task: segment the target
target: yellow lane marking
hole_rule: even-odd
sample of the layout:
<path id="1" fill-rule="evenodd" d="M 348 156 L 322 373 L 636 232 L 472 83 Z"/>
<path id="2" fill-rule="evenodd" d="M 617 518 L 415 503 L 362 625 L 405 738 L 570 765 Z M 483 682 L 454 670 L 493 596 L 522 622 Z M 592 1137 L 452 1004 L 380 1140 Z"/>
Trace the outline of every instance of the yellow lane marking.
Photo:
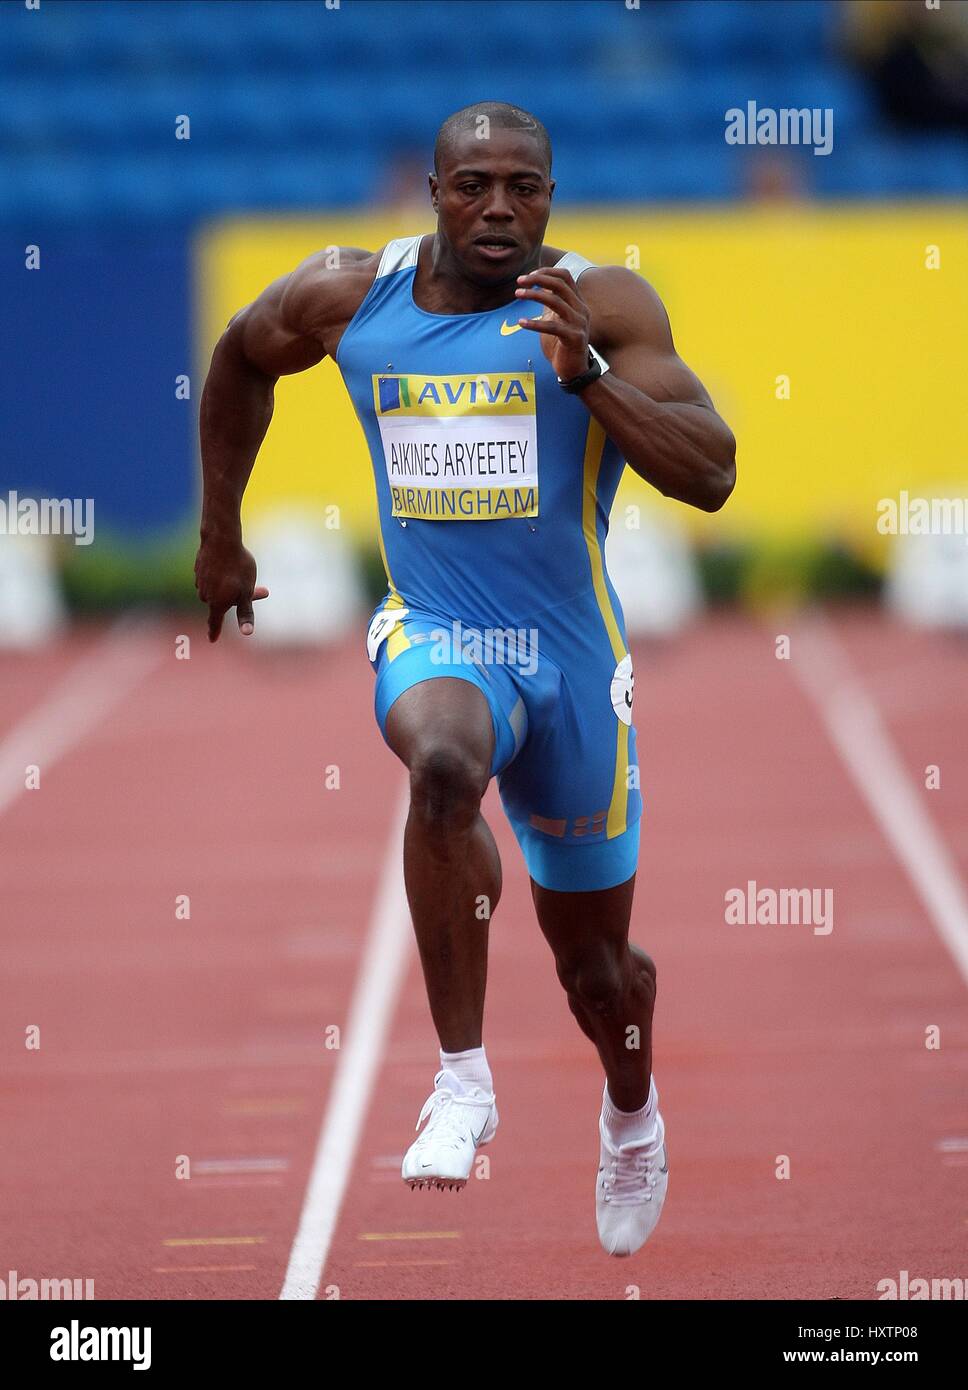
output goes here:
<path id="1" fill-rule="evenodd" d="M 163 1245 L 167 1247 L 222 1246 L 243 1245 L 253 1245 L 265 1243 L 267 1238 L 263 1236 L 223 1236 L 219 1237 L 179 1238 L 169 1238 L 162 1241 Z"/>
<path id="2" fill-rule="evenodd" d="M 424 1231 L 418 1232 L 361 1233 L 357 1238 L 366 1241 L 394 1241 L 456 1239 L 460 1238 L 462 1233 L 458 1231 Z"/>

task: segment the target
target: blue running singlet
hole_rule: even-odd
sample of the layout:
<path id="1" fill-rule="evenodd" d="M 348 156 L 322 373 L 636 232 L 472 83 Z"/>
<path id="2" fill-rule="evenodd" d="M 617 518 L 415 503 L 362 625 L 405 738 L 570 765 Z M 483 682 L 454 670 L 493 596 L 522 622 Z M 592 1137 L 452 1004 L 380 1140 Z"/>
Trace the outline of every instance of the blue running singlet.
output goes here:
<path id="1" fill-rule="evenodd" d="M 491 773 L 532 877 L 546 889 L 595 891 L 622 883 L 635 872 L 642 807 L 632 712 L 633 675 L 622 610 L 604 564 L 608 517 L 625 461 L 580 399 L 561 391 L 537 334 L 518 328 L 517 319 L 544 311 L 536 301 L 518 301 L 481 313 L 440 316 L 417 307 L 412 292 L 421 236 L 389 242 L 372 286 L 344 333 L 334 354 L 367 440 L 373 464 L 388 591 L 370 617 L 366 649 L 375 673 L 375 711 L 384 738 L 389 707 L 408 687 L 437 676 L 459 677 L 480 687 L 489 705 L 496 738 Z M 557 262 L 577 279 L 592 263 L 570 252 Z"/>

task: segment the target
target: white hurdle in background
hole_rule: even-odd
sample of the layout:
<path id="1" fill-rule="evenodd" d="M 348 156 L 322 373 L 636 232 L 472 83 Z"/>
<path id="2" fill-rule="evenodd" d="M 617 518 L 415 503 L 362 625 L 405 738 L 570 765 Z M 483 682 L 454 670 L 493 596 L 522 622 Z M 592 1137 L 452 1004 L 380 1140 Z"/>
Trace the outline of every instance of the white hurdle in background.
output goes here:
<path id="1" fill-rule="evenodd" d="M 671 518 L 655 516 L 644 508 L 640 510 L 638 528 L 628 528 L 623 524 L 621 508 L 615 509 L 606 545 L 606 560 L 608 571 L 624 612 L 628 636 L 658 637 L 673 635 L 697 616 L 703 607 L 702 589 L 697 566 L 684 531 Z"/>
<path id="2" fill-rule="evenodd" d="M 916 626 L 957 630 L 968 630 L 968 534 L 962 529 L 946 534 L 903 534 L 896 537 L 891 550 L 884 593 L 885 605 L 895 616 Z M 960 489 L 961 497 L 968 498 L 968 485 Z M 968 501 L 963 510 L 968 513 Z"/>
<path id="3" fill-rule="evenodd" d="M 28 649 L 40 646 L 58 635 L 65 625 L 66 614 L 56 573 L 53 547 L 56 542 L 52 537 L 3 534 L 0 538 L 0 648 Z"/>
<path id="4" fill-rule="evenodd" d="M 246 526 L 245 544 L 255 556 L 258 568 L 257 582 L 270 590 L 269 598 L 254 605 L 256 630 L 260 643 L 295 646 L 333 643 L 357 627 L 366 607 L 366 596 L 358 564 L 351 544 L 340 529 L 327 527 L 325 515 L 309 507 L 282 507 L 261 514 Z"/>

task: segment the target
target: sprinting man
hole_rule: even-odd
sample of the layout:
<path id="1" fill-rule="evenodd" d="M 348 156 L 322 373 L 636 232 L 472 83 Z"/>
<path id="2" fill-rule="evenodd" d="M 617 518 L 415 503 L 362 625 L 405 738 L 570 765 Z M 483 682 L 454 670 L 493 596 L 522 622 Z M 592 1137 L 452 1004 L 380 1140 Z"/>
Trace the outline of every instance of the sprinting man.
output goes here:
<path id="1" fill-rule="evenodd" d="M 366 646 L 375 675 L 375 712 L 383 737 L 410 772 L 410 805 L 404 840 L 405 884 L 440 1053 L 440 1066 L 401 1172 L 410 1186 L 462 1186 L 499 1120 L 482 1036 L 489 920 L 500 900 L 503 870 L 480 803 L 492 776 L 528 867 L 536 914 L 576 1021 L 597 1049 L 605 1072 L 596 1194 L 598 1236 L 608 1254 L 628 1255 L 643 1245 L 659 1219 L 668 1181 L 664 1128 L 652 1073 L 653 961 L 628 939 L 642 809 L 632 717 L 633 676 L 621 605 L 604 566 L 609 511 L 625 464 L 664 494 L 709 512 L 721 508 L 734 486 L 735 441 L 700 382 L 676 354 L 666 313 L 651 286 L 628 268 L 601 266 L 543 243 L 554 191 L 549 134 L 534 116 L 503 102 L 483 102 L 450 115 L 438 132 L 429 184 L 437 231 L 392 241 L 375 253 L 352 248 L 312 255 L 233 317 L 215 349 L 200 408 L 204 495 L 196 578 L 213 642 L 233 606 L 243 635 L 254 631 L 253 601 L 267 597 L 240 532 L 241 497 L 272 415 L 274 381 L 333 357 L 349 391 L 372 454 L 388 590 L 370 620 Z"/>

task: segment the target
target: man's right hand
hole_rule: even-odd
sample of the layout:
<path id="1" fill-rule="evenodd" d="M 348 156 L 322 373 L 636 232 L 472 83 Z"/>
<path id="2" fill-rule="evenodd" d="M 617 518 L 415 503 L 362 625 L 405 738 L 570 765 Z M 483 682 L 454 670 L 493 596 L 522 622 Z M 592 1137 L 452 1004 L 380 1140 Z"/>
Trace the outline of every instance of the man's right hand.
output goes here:
<path id="1" fill-rule="evenodd" d="M 220 634 L 225 614 L 235 606 L 240 632 L 245 637 L 254 633 L 253 601 L 267 598 L 269 590 L 255 584 L 257 571 L 255 559 L 239 540 L 208 538 L 202 541 L 195 562 L 195 584 L 201 601 L 209 607 L 208 628 L 209 641 L 216 642 Z"/>
<path id="2" fill-rule="evenodd" d="M 382 255 L 357 248 L 329 247 L 306 258 L 292 273 L 277 278 L 252 302 L 233 316 L 215 347 L 201 399 L 199 418 L 203 483 L 201 542 L 195 565 L 196 589 L 209 610 L 208 634 L 212 643 L 219 638 L 225 614 L 235 606 L 241 634 L 249 637 L 254 631 L 253 601 L 269 596 L 266 587 L 255 588 L 256 564 L 242 544 L 239 517 L 243 493 L 273 414 L 275 384 L 280 376 L 305 371 L 320 362 L 336 345 L 373 283 Z"/>

